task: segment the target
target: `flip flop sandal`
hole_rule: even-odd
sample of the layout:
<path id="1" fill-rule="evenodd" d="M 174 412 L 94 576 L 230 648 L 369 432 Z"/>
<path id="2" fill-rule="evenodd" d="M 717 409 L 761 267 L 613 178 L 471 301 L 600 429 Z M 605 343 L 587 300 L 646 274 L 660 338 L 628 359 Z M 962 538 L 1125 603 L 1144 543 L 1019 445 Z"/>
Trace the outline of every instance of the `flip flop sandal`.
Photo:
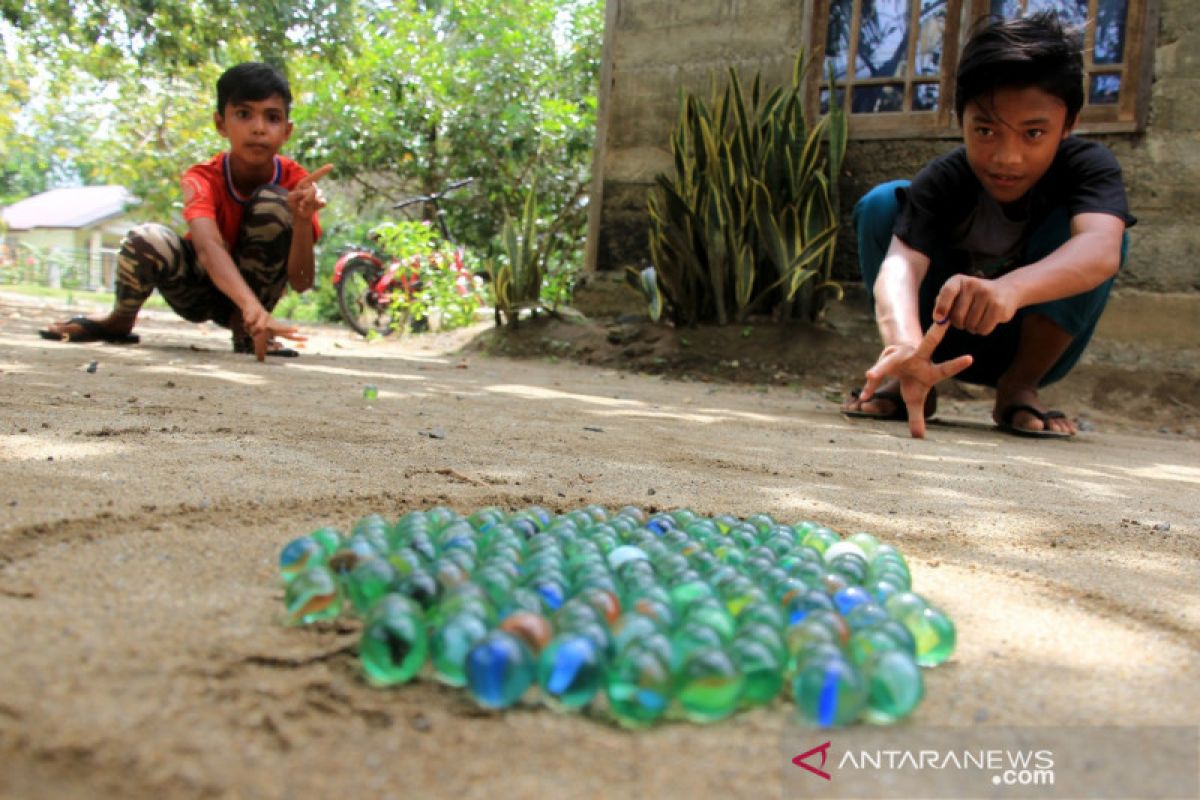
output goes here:
<path id="1" fill-rule="evenodd" d="M 997 427 L 1000 431 L 1013 435 L 1031 438 L 1058 439 L 1071 439 L 1075 434 L 1047 429 L 1035 430 L 1018 427 L 1012 423 L 1017 413 L 1026 412 L 1041 420 L 1044 425 L 1053 419 L 1065 419 L 1066 415 L 1062 412 L 1057 410 L 1043 411 L 1027 404 L 1013 404 L 1004 408 L 1001 413 L 1001 422 Z"/>
<path id="2" fill-rule="evenodd" d="M 78 325 L 82 329 L 77 333 L 59 333 L 45 328 L 38 331 L 40 337 L 48 340 L 75 343 L 105 342 L 115 344 L 135 344 L 140 341 L 140 337 L 132 333 L 115 333 L 108 330 L 99 323 L 86 317 L 80 316 L 75 316 L 60 324 L 66 325 L 71 324 Z"/>
<path id="3" fill-rule="evenodd" d="M 847 417 L 891 421 L 907 421 L 909 417 L 907 408 L 899 392 L 894 390 L 875 391 L 871 400 L 877 399 L 892 402 L 892 411 L 886 414 L 871 413 L 859 410 L 841 410 L 842 414 Z M 926 421 L 932 420 L 936 414 L 937 404 L 937 388 L 931 388 L 925 400 L 924 412 Z M 862 390 L 856 389 L 851 392 L 852 399 L 859 399 Z"/>

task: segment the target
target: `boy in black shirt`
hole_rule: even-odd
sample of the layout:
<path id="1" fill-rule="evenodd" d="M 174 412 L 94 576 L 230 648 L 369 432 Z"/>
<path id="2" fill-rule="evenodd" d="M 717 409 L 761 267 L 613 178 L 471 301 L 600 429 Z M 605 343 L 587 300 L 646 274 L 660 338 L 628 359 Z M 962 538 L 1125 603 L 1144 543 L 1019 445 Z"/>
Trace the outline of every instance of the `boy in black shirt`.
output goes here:
<path id="1" fill-rule="evenodd" d="M 1063 413 L 1042 407 L 1037 389 L 1064 377 L 1076 363 L 1090 339 L 1126 250 L 1125 229 L 1137 221 L 1129 214 L 1119 165 L 1102 145 L 1069 136 L 1083 102 L 1082 58 L 1078 47 L 1051 12 L 1022 19 L 990 21 L 965 46 L 957 73 L 956 107 L 965 145 L 927 164 L 912 180 L 878 185 L 855 206 L 860 264 L 885 348 L 867 373 L 865 385 L 842 406 L 846 415 L 908 420 L 912 436 L 921 437 L 936 406 L 935 384 L 949 377 L 997 388 L 993 418 L 1003 430 L 1022 435 L 1065 438 L 1074 435 L 1077 428 Z"/>

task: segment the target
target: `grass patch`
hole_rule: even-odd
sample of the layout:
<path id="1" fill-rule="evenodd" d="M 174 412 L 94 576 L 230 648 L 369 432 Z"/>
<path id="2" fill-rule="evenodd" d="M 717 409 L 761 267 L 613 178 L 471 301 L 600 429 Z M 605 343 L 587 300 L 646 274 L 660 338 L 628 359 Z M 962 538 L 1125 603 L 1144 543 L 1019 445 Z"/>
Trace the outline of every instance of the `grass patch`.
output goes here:
<path id="1" fill-rule="evenodd" d="M 115 294 L 110 292 L 85 291 L 76 289 L 56 288 L 33 284 L 0 284 L 0 291 L 32 297 L 62 301 L 66 306 L 79 302 L 112 307 L 115 302 Z M 144 304 L 145 309 L 170 310 L 170 306 L 156 293 L 150 296 Z"/>

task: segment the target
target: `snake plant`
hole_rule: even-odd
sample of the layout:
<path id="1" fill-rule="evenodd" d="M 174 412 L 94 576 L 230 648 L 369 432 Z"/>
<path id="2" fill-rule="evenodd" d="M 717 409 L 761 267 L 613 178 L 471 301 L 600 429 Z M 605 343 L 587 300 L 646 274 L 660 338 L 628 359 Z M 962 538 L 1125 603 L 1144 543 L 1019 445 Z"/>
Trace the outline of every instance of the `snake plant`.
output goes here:
<path id="1" fill-rule="evenodd" d="M 673 174 L 659 174 L 649 197 L 649 248 L 654 271 L 650 287 L 644 269 L 638 277 L 648 298 L 666 306 L 676 324 L 743 322 L 751 313 L 816 318 L 828 294 L 842 298 L 841 286 L 831 278 L 838 227 L 837 179 L 846 149 L 847 129 L 845 112 L 832 95 L 828 112 L 810 126 L 803 111 L 803 54 L 796 60 L 789 85 L 766 91 L 760 73 L 755 76 L 747 97 L 737 72 L 731 68 L 722 92 L 714 84 L 709 102 L 690 92 L 682 92 L 679 119 L 672 134 Z"/>

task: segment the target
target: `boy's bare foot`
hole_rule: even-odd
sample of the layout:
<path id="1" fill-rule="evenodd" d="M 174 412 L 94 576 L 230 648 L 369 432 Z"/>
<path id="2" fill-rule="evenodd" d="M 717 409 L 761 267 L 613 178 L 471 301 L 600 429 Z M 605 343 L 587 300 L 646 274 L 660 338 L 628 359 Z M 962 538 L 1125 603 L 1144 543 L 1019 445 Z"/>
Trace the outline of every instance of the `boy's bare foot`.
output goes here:
<path id="1" fill-rule="evenodd" d="M 996 400 L 993 412 L 993 419 L 1000 427 L 1018 434 L 1072 436 L 1077 433 L 1077 426 L 1061 412 L 1048 410 L 1040 403 L 1036 388 L 1027 386 L 1009 386 L 1001 384 L 997 386 Z"/>
<path id="2" fill-rule="evenodd" d="M 77 316 L 61 322 L 52 323 L 38 333 L 42 338 L 79 343 L 100 341 L 131 344 L 139 341 L 139 337 L 131 333 L 136 319 L 111 313 L 102 319 L 93 319 L 81 316 Z"/>

